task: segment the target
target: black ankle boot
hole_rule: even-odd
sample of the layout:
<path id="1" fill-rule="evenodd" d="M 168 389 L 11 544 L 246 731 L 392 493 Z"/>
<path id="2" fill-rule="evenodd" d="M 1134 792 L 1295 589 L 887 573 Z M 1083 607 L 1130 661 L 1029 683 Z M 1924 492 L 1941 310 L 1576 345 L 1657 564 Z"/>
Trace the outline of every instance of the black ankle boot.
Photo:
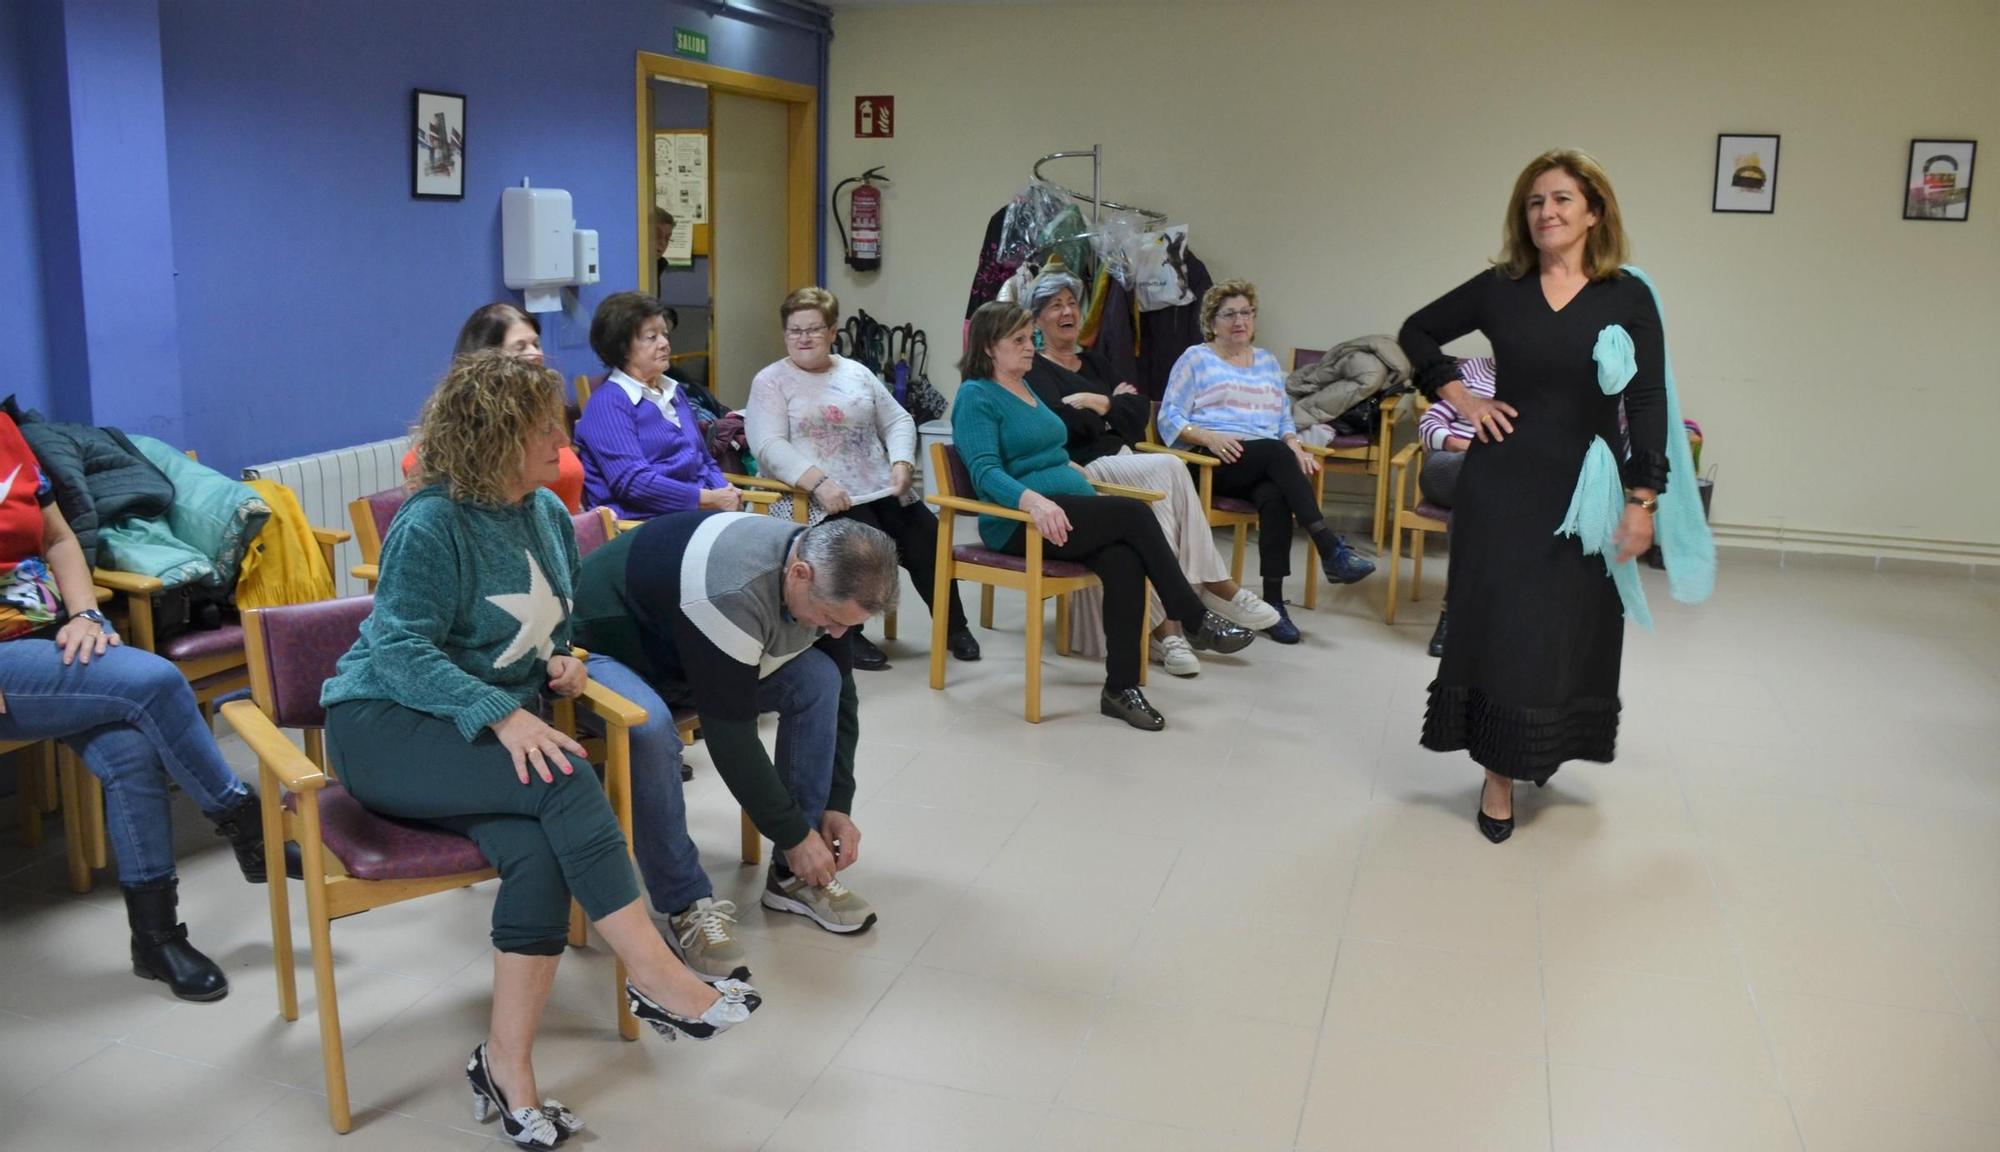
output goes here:
<path id="1" fill-rule="evenodd" d="M 218 835 L 228 838 L 246 882 L 267 883 L 265 844 L 260 799 L 253 790 L 214 819 Z M 300 851 L 296 843 L 288 841 L 285 845 L 287 876 L 293 879 L 302 879 Z"/>
<path id="2" fill-rule="evenodd" d="M 186 925 L 177 922 L 177 879 L 173 878 L 123 888 L 131 934 L 131 955 L 134 975 L 165 982 L 177 998 L 204 1003 L 222 998 L 228 993 L 228 979 L 216 964 L 189 943 Z"/>

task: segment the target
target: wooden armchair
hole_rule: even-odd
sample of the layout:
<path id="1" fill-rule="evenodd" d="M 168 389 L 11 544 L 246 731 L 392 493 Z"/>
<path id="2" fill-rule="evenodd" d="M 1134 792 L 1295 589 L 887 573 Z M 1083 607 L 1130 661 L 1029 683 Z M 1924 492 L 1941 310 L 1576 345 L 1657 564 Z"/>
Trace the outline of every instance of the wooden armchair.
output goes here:
<path id="1" fill-rule="evenodd" d="M 329 1118 L 336 1132 L 348 1132 L 351 1124 L 330 932 L 331 922 L 360 912 L 474 884 L 496 875 L 472 841 L 430 825 L 384 818 L 366 809 L 326 774 L 320 689 L 372 608 L 372 597 L 356 597 L 253 611 L 244 616 L 253 699 L 226 703 L 222 710 L 258 758 L 266 844 L 297 840 L 301 847 Z M 631 834 L 629 729 L 646 718 L 643 710 L 593 682 L 578 702 L 601 718 L 607 730 L 606 791 L 629 843 Z M 298 1003 L 284 852 L 268 852 L 268 892 L 280 1015 L 289 1022 L 298 1019 Z M 625 971 L 618 963 L 613 988 L 620 1035 L 629 1041 L 639 1034 L 623 992 Z M 290 741 L 282 728 L 305 729 L 305 751 Z"/>
<path id="2" fill-rule="evenodd" d="M 1424 501 L 1420 492 L 1412 488 L 1414 474 L 1421 470 L 1421 443 L 1411 443 L 1398 452 L 1392 460 L 1394 509 L 1389 528 L 1388 577 L 1385 605 L 1385 623 L 1393 625 L 1396 617 L 1401 545 L 1404 533 L 1408 533 L 1413 559 L 1411 599 L 1414 603 L 1421 596 L 1422 580 L 1421 571 L 1425 548 L 1425 534 L 1447 531 L 1450 509 Z"/>
<path id="3" fill-rule="evenodd" d="M 1097 585 L 1097 577 L 1081 563 L 1043 557 L 1043 538 L 1026 512 L 975 499 L 970 476 L 955 446 L 940 442 L 931 444 L 931 493 L 926 499 L 939 509 L 941 522 L 938 537 L 935 605 L 947 604 L 951 582 L 963 578 L 982 584 L 981 626 L 991 629 L 993 588 L 1004 587 L 1023 591 L 1027 596 L 1025 720 L 1040 723 L 1041 666 L 1044 620 L 1043 600 L 1054 597 L 1057 605 L 1056 636 L 1059 655 L 1068 655 L 1069 593 Z M 975 545 L 956 545 L 953 530 L 956 515 L 995 515 L 1026 525 L 1026 556 L 1016 556 Z M 930 687 L 941 691 L 945 683 L 948 619 L 943 611 L 933 612 Z M 1093 482 L 1100 494 L 1127 496 L 1149 501 L 1161 498 L 1161 493 Z M 1140 681 L 1145 682 L 1147 665 L 1146 632 L 1141 630 Z"/>

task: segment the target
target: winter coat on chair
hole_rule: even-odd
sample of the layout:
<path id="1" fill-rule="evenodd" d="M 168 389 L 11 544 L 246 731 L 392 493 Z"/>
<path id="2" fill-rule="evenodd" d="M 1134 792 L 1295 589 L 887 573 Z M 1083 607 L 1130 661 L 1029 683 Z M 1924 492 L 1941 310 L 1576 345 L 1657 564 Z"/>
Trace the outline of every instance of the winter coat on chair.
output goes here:
<path id="1" fill-rule="evenodd" d="M 1293 399 L 1294 425 L 1303 430 L 1322 423 L 1330 423 L 1358 403 L 1373 396 L 1408 390 L 1413 373 L 1408 359 L 1393 337 L 1374 335 L 1345 341 L 1332 348 L 1316 363 L 1293 371 L 1286 380 L 1286 391 Z"/>

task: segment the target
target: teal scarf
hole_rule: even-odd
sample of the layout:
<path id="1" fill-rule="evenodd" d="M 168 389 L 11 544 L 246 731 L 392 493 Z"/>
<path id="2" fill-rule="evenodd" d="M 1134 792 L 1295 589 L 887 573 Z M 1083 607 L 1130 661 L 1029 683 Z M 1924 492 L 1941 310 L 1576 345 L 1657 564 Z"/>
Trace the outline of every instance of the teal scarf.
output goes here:
<path id="1" fill-rule="evenodd" d="M 1655 540 L 1664 555 L 1671 595 L 1689 605 L 1703 602 L 1712 593 L 1715 573 L 1714 543 L 1700 504 L 1690 445 L 1681 413 L 1670 357 L 1664 349 L 1664 320 L 1662 308 L 1663 372 L 1667 403 L 1667 451 L 1670 478 L 1655 514 Z M 1618 589 L 1627 615 L 1651 631 L 1652 621 L 1635 561 L 1616 562 L 1615 533 L 1626 509 L 1618 459 L 1602 438 L 1596 437 L 1588 449 L 1567 514 L 1556 534 L 1578 537 L 1586 555 L 1601 555 Z M 1621 393 L 1636 373 L 1636 360 L 1632 338 L 1621 325 L 1610 325 L 1600 332 L 1593 352 L 1600 387 L 1607 396 Z M 1625 270 L 1647 285 L 1659 307 L 1657 288 L 1637 266 L 1625 265 Z"/>

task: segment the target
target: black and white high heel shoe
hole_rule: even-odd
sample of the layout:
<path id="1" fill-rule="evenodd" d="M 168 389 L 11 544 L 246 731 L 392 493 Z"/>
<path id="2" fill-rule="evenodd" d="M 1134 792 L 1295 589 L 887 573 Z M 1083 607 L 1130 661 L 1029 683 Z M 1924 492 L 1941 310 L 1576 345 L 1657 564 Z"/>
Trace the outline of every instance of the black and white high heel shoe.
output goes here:
<path id="1" fill-rule="evenodd" d="M 564 1143 L 572 1132 L 582 1127 L 582 1123 L 556 1101 L 548 1101 L 541 1107 L 510 1108 L 491 1073 L 487 1060 L 486 1046 L 483 1042 L 473 1051 L 465 1072 L 473 1092 L 473 1114 L 475 1121 L 484 1123 L 498 1113 L 506 1135 L 518 1145 L 531 1148 L 555 1148 Z M 567 1117 L 567 1125 L 557 1117 Z"/>
<path id="2" fill-rule="evenodd" d="M 720 997 L 700 1017 L 691 1019 L 676 1013 L 652 1000 L 628 980 L 625 987 L 630 1009 L 637 1018 L 647 1023 L 666 1040 L 673 1041 L 678 1033 L 683 1033 L 696 1040 L 705 1040 L 746 1020 L 762 1003 L 761 997 L 751 985 L 737 979 L 724 979 L 712 985 Z"/>

